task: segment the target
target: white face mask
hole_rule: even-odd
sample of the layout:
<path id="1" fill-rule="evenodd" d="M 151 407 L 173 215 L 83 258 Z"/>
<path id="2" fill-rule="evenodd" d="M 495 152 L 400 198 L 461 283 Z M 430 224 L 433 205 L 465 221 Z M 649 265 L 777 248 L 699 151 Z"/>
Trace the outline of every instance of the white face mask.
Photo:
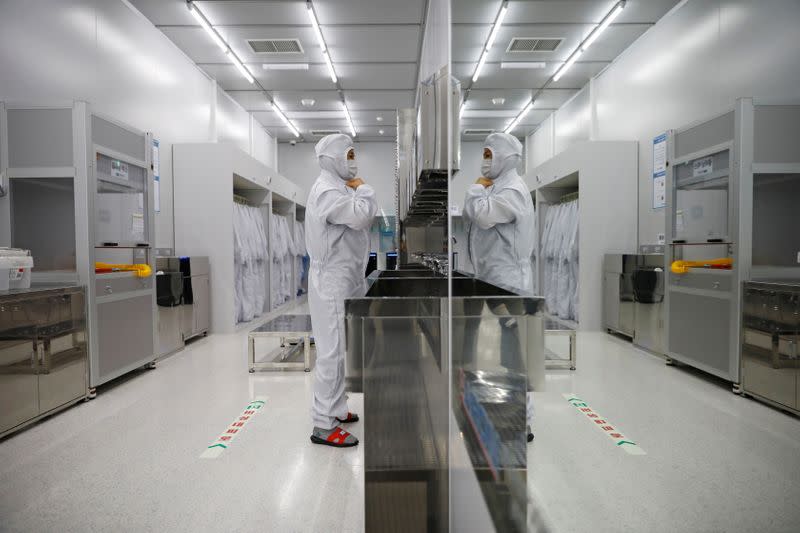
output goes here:
<path id="1" fill-rule="evenodd" d="M 352 179 L 356 177 L 358 169 L 356 160 L 347 160 L 347 164 L 349 179 Z"/>
<path id="2" fill-rule="evenodd" d="M 493 180 L 493 176 L 489 175 L 491 174 L 492 162 L 494 160 L 490 159 L 482 159 L 481 170 L 482 176 Z"/>

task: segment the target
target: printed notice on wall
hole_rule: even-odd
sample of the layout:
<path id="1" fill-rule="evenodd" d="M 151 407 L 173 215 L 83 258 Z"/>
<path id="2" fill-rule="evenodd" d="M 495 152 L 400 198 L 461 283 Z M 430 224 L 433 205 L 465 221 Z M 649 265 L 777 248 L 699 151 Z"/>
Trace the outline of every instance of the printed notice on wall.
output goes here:
<path id="1" fill-rule="evenodd" d="M 653 208 L 658 209 L 666 207 L 666 179 L 667 157 L 667 134 L 665 133 L 658 136 L 653 139 L 653 170 L 652 174 L 653 182 Z"/>
<path id="2" fill-rule="evenodd" d="M 154 179 L 154 209 L 156 213 L 160 212 L 160 166 L 159 141 L 154 139 L 153 141 L 152 154 L 152 160 Z"/>

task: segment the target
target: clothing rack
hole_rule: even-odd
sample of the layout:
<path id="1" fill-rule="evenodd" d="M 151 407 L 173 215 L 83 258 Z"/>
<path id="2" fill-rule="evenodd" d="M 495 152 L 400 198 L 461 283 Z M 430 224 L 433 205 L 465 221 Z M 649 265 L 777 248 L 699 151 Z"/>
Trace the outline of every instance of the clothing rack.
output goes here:
<path id="1" fill-rule="evenodd" d="M 564 195 L 560 198 L 558 203 L 562 204 L 567 203 L 578 200 L 579 198 L 579 193 L 580 192 L 577 191 L 570 193 Z"/>
<path id="2" fill-rule="evenodd" d="M 254 204 L 246 198 L 236 194 L 233 194 L 233 201 L 236 203 L 247 206 L 252 207 L 258 207 L 258 206 Z"/>

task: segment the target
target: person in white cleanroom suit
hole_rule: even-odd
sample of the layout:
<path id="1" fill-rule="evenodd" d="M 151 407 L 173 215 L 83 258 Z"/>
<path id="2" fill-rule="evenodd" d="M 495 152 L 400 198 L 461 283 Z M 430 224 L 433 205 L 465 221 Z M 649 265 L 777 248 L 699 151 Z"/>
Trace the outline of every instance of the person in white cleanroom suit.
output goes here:
<path id="1" fill-rule="evenodd" d="M 359 442 L 354 436 L 343 430 L 339 424 L 358 421 L 358 416 L 348 411 L 345 389 L 345 339 L 344 302 L 346 298 L 364 296 L 366 289 L 364 276 L 369 250 L 369 229 L 377 211 L 375 190 L 358 178 L 353 143 L 349 136 L 342 134 L 325 136 L 315 147 L 321 171 L 310 192 L 307 203 L 305 224 L 307 248 L 310 262 L 308 299 L 317 354 L 312 405 L 313 432 L 311 442 L 338 447 L 356 446 Z"/>
<path id="2" fill-rule="evenodd" d="M 463 214 L 468 223 L 468 240 L 469 254 L 477 278 L 524 295 L 531 295 L 532 289 L 531 256 L 533 251 L 535 235 L 534 209 L 529 189 L 517 172 L 522 156 L 522 144 L 517 138 L 505 133 L 492 133 L 485 140 L 481 170 L 483 176 L 467 189 Z M 514 369 L 525 368 L 519 356 L 523 352 L 516 323 L 513 319 L 502 320 L 501 359 L 503 366 Z M 528 415 L 528 441 L 534 437 L 531 429 L 533 416 L 532 396 L 528 393 L 527 407 Z"/>

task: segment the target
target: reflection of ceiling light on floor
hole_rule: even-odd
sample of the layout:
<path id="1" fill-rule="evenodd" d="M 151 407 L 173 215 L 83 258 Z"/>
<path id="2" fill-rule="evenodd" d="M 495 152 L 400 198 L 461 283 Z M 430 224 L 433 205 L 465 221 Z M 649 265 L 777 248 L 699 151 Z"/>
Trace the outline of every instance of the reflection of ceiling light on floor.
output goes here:
<path id="1" fill-rule="evenodd" d="M 377 116 L 376 119 L 378 122 L 382 122 L 383 121 L 383 117 L 381 116 Z"/>
<path id="2" fill-rule="evenodd" d="M 315 102 L 315 100 L 313 99 L 301 99 L 301 105 L 304 107 L 310 107 L 314 106 Z"/>
<path id="3" fill-rule="evenodd" d="M 505 98 L 499 97 L 495 98 L 491 98 L 493 99 L 491 100 L 494 105 L 503 105 L 505 102 Z"/>
<path id="4" fill-rule="evenodd" d="M 384 135 L 384 133 L 385 133 L 383 129 L 379 129 L 378 132 L 380 135 Z"/>

